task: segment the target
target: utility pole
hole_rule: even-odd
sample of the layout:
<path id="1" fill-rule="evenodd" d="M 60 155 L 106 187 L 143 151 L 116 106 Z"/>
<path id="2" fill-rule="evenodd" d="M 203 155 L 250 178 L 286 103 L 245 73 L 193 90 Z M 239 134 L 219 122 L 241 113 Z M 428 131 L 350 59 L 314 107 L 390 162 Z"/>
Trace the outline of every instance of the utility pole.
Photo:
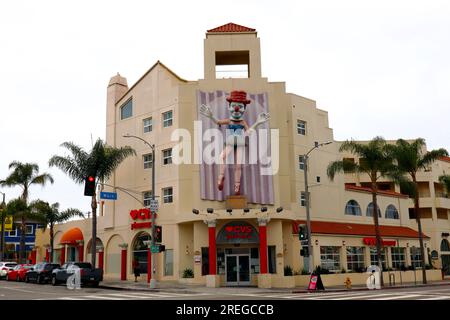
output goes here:
<path id="1" fill-rule="evenodd" d="M 308 164 L 309 154 L 314 150 L 322 146 L 327 145 L 332 143 L 332 141 L 328 141 L 330 142 L 320 143 L 316 142 L 314 147 L 309 150 L 303 157 L 304 165 L 304 174 L 305 194 L 306 216 L 307 221 L 308 247 L 308 265 L 309 273 L 312 273 L 313 269 L 313 258 L 311 234 L 312 234 L 311 230 L 310 207 L 310 201 L 308 181 Z"/>
<path id="2" fill-rule="evenodd" d="M 122 137 L 128 138 L 132 137 L 138 139 L 142 141 L 151 148 L 152 152 L 152 199 L 153 204 L 155 201 L 155 169 L 156 165 L 155 164 L 156 160 L 155 151 L 155 145 L 149 143 L 145 140 L 137 136 L 127 134 Z M 157 281 L 156 280 L 156 258 L 155 253 L 151 252 L 151 269 L 150 271 L 152 276 L 150 280 L 150 288 L 156 288 Z M 151 247 L 154 248 L 155 244 L 155 219 L 156 211 L 151 212 Z M 149 272 L 148 267 L 147 268 L 147 272 Z"/>
<path id="3" fill-rule="evenodd" d="M 0 261 L 3 261 L 5 248 L 4 232 L 5 232 L 5 209 L 5 193 L 1 192 L 0 191 L 1 195 L 2 193 L 3 199 L 1 206 L 1 233 L 0 238 L 1 236 L 0 243 Z"/>

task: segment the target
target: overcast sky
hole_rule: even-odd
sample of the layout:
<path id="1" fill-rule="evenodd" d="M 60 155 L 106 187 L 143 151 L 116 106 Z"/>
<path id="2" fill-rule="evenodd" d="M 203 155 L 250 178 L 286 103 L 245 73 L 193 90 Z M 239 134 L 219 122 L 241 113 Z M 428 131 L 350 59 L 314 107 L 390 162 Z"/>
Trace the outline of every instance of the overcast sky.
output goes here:
<path id="1" fill-rule="evenodd" d="M 106 87 L 111 76 L 119 72 L 126 77 L 130 86 L 159 59 L 181 77 L 188 80 L 203 78 L 203 41 L 206 30 L 231 22 L 256 29 L 261 42 L 263 76 L 272 81 L 285 81 L 288 91 L 317 101 L 317 107 L 328 111 L 330 127 L 334 129 L 334 139 L 370 139 L 379 134 L 388 139 L 424 137 L 429 148 L 450 147 L 450 0 L 411 1 L 347 1 L 343 0 L 285 1 L 145 1 L 129 0 L 27 1 L 2 1 L 0 10 L 0 180 L 9 175 L 8 164 L 14 160 L 39 163 L 41 172 L 50 172 L 55 177 L 55 184 L 44 188 L 34 186 L 30 191 L 30 199 L 40 198 L 51 203 L 60 202 L 61 208 L 74 207 L 90 212 L 90 199 L 83 196 L 83 187 L 74 183 L 57 168 L 48 168 L 48 160 L 52 155 L 65 153 L 59 146 L 63 141 L 72 141 L 89 150 L 92 138 L 105 137 Z M 3 188 L 8 200 L 20 194 L 20 189 Z"/>

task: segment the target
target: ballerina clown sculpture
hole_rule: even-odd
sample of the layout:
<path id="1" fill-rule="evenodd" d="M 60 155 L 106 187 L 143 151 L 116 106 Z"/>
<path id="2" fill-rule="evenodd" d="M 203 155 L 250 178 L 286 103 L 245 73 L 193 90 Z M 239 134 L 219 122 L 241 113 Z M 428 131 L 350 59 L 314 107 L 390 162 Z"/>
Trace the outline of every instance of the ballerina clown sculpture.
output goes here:
<path id="1" fill-rule="evenodd" d="M 225 177 L 225 161 L 231 151 L 235 151 L 234 158 L 236 161 L 234 171 L 234 195 L 240 195 L 240 188 L 242 165 L 241 161 L 245 145 L 245 137 L 250 135 L 255 131 L 256 127 L 268 121 L 270 118 L 268 113 L 261 113 L 259 114 L 255 123 L 249 127 L 249 126 L 243 118 L 247 106 L 251 101 L 247 99 L 247 95 L 245 91 L 232 91 L 229 97 L 226 98 L 228 104 L 229 118 L 220 120 L 215 118 L 209 106 L 202 104 L 200 108 L 200 113 L 210 119 L 219 126 L 223 125 L 227 125 L 225 145 L 220 156 L 221 160 L 217 184 L 218 190 L 223 190 Z"/>

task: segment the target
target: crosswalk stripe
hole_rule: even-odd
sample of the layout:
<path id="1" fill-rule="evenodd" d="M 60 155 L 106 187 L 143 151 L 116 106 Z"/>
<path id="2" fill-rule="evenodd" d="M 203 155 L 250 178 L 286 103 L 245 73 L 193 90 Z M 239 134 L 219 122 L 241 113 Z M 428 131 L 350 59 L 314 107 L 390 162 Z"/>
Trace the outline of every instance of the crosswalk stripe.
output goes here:
<path id="1" fill-rule="evenodd" d="M 109 296 L 113 296 L 129 298 L 138 299 L 144 299 L 152 297 L 148 295 L 126 294 L 115 293 L 113 293 L 115 294 L 108 294 Z"/>
<path id="2" fill-rule="evenodd" d="M 326 298 L 332 299 L 340 297 L 347 297 L 360 296 L 367 295 L 367 292 L 350 293 L 346 293 L 342 292 L 341 293 L 327 294 L 316 294 L 308 296 L 310 297 L 309 299 L 321 298 L 322 299 L 328 299 Z"/>
<path id="3" fill-rule="evenodd" d="M 401 295 L 390 297 L 376 299 L 379 300 L 390 300 L 405 299 L 409 299 L 409 298 L 421 296 L 420 294 L 411 294 L 407 295 Z"/>
<path id="4" fill-rule="evenodd" d="M 84 297 L 93 299 L 97 299 L 112 300 L 125 300 L 121 298 L 107 297 L 99 295 L 91 295 L 89 296 L 84 296 Z"/>
<path id="5" fill-rule="evenodd" d="M 420 300 L 443 300 L 450 299 L 450 296 L 436 296 L 438 297 L 433 297 L 429 298 L 419 299 Z"/>
<path id="6" fill-rule="evenodd" d="M 354 299 L 369 298 L 373 298 L 377 297 L 386 296 L 392 295 L 392 293 L 387 293 L 383 294 L 376 294 L 368 295 L 350 296 L 346 296 L 339 298 L 332 298 L 332 300 L 350 300 Z"/>
<path id="7" fill-rule="evenodd" d="M 89 300 L 82 297 L 60 297 L 56 299 L 61 300 Z"/>

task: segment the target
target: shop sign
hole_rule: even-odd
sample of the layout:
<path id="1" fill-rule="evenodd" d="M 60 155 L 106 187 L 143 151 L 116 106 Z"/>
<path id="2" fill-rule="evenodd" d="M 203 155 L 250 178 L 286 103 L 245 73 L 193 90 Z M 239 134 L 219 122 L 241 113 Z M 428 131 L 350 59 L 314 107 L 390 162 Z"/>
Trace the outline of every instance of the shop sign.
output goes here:
<path id="1" fill-rule="evenodd" d="M 133 220 L 147 220 L 151 219 L 151 210 L 147 208 L 143 208 L 141 209 L 134 209 L 130 211 L 130 215 Z M 151 228 L 151 222 L 136 222 L 136 221 L 131 224 L 131 230 L 142 228 Z M 158 214 L 154 213 L 153 213 L 156 219 L 157 215 Z"/>
<path id="2" fill-rule="evenodd" d="M 434 251 L 431 251 L 431 259 L 434 260 L 438 260 L 439 256 L 438 252 L 436 250 L 432 250 Z"/>
<path id="3" fill-rule="evenodd" d="M 201 255 L 195 255 L 194 257 L 194 261 L 196 264 L 200 264 L 201 262 Z"/>
<path id="4" fill-rule="evenodd" d="M 259 238 L 258 234 L 253 226 L 248 223 L 244 221 L 232 221 L 224 226 L 220 231 L 217 237 L 217 243 L 221 244 L 232 243 L 259 243 Z"/>
<path id="5" fill-rule="evenodd" d="M 4 221 L 5 231 L 12 231 L 13 229 L 13 216 L 9 215 L 7 215 Z M 2 227 L 1 224 L 0 222 L 0 224 L 0 232 Z"/>
<path id="6" fill-rule="evenodd" d="M 372 246 L 376 246 L 376 238 L 363 238 L 363 240 L 364 244 Z M 382 246 L 395 246 L 397 245 L 397 241 L 393 240 L 382 240 Z"/>

